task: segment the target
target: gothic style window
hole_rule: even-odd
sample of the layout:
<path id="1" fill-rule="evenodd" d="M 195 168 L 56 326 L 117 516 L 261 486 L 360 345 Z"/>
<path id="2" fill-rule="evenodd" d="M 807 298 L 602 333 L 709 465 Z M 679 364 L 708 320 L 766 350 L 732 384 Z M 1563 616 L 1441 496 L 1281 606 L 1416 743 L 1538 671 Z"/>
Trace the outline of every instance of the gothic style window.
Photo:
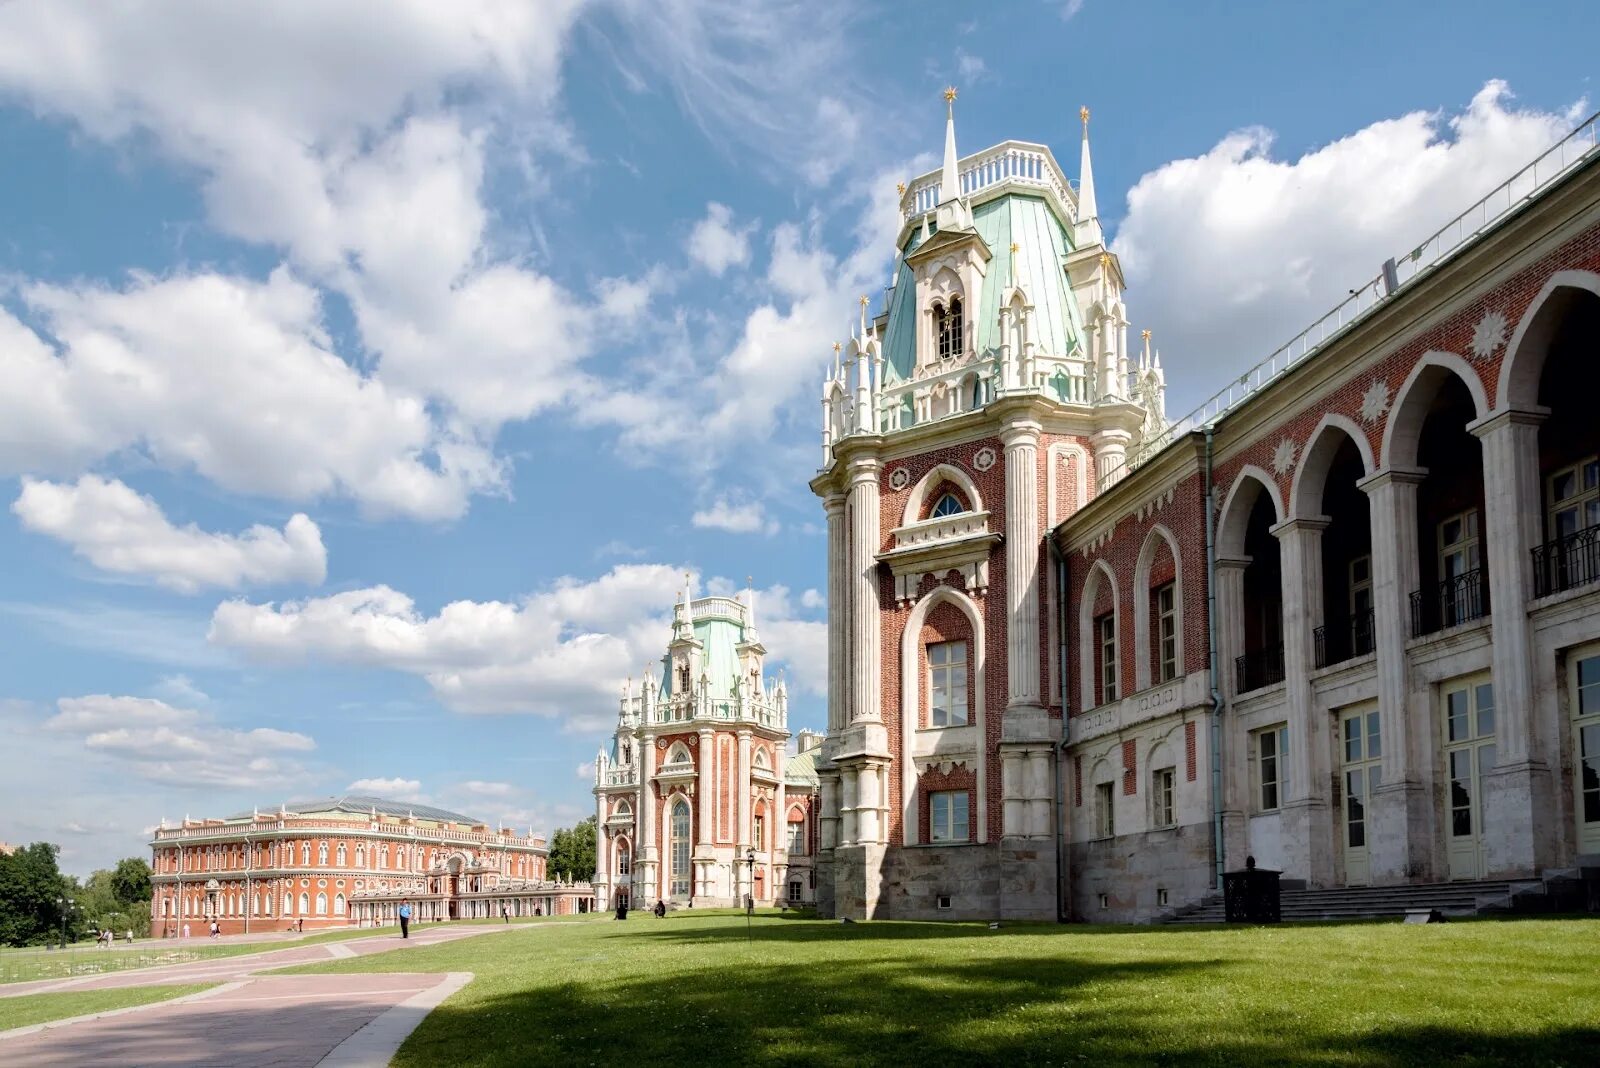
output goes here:
<path id="1" fill-rule="evenodd" d="M 959 514 L 966 510 L 954 494 L 946 493 L 939 498 L 930 513 L 930 518 L 940 518 Z"/>
<path id="2" fill-rule="evenodd" d="M 966 790 L 930 793 L 929 798 L 930 840 L 934 842 L 964 842 L 969 840 L 969 797 Z"/>
<path id="3" fill-rule="evenodd" d="M 631 764 L 631 743 L 624 742 L 621 751 L 622 756 L 621 763 L 625 766 Z"/>
<path id="4" fill-rule="evenodd" d="M 753 845 L 759 851 L 766 851 L 764 816 L 760 815 L 755 815 L 754 821 Z"/>
<path id="5" fill-rule="evenodd" d="M 309 840 L 303 840 L 301 843 L 301 865 L 310 865 L 311 848 L 311 844 Z"/>
<path id="6" fill-rule="evenodd" d="M 1155 595 L 1157 630 L 1158 682 L 1167 682 L 1177 677 L 1178 667 L 1175 584 L 1168 583 L 1157 590 Z"/>
<path id="7" fill-rule="evenodd" d="M 671 873 L 670 894 L 675 897 L 687 897 L 690 892 L 690 815 L 689 806 L 680 797 L 673 805 L 670 824 L 671 844 Z"/>
<path id="8" fill-rule="evenodd" d="M 324 840 L 319 843 L 318 856 L 318 864 L 325 867 L 328 863 L 329 851 L 329 844 Z"/>
<path id="9" fill-rule="evenodd" d="M 806 846 L 805 825 L 803 821 L 796 820 L 788 823 L 788 838 L 787 851 L 794 856 L 804 856 L 807 851 Z"/>
<path id="10" fill-rule="evenodd" d="M 928 646 L 930 707 L 929 727 L 961 726 L 967 723 L 967 647 L 964 641 L 934 643 Z"/>
<path id="11" fill-rule="evenodd" d="M 964 328 L 961 299 L 957 296 L 952 296 L 947 309 L 939 305 L 934 305 L 934 318 L 937 341 L 937 352 L 939 359 L 944 360 L 961 355 L 964 350 Z"/>
<path id="12" fill-rule="evenodd" d="M 1100 617 L 1095 621 L 1101 656 L 1101 702 L 1106 703 L 1116 701 L 1119 695 L 1118 676 L 1119 661 L 1118 657 L 1115 618 L 1114 612 Z"/>
<path id="13" fill-rule="evenodd" d="M 619 875 L 625 876 L 631 874 L 631 852 L 627 844 L 624 843 L 620 845 L 618 852 L 617 869 Z"/>
<path id="14" fill-rule="evenodd" d="M 347 852 L 345 843 L 342 842 L 337 845 L 337 864 L 341 867 L 345 866 L 347 862 Z"/>

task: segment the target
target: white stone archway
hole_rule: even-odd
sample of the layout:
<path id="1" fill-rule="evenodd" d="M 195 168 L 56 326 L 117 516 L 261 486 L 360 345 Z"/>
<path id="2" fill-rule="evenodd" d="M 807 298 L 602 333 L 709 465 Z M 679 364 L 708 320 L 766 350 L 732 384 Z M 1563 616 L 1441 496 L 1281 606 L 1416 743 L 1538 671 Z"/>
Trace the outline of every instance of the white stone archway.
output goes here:
<path id="1" fill-rule="evenodd" d="M 971 629 L 972 663 L 973 722 L 968 727 L 974 739 L 974 759 L 978 798 L 986 797 L 987 765 L 986 753 L 987 723 L 985 696 L 987 674 L 985 629 L 982 611 L 966 593 L 948 585 L 940 585 L 920 600 L 912 611 L 902 634 L 900 665 L 901 695 L 901 800 L 903 837 L 906 844 L 916 844 L 919 823 L 915 806 L 917 790 L 916 743 L 923 687 L 918 656 L 921 632 L 931 611 L 942 604 L 951 604 L 964 615 Z M 981 843 L 988 841 L 986 805 L 977 805 L 977 840 Z"/>

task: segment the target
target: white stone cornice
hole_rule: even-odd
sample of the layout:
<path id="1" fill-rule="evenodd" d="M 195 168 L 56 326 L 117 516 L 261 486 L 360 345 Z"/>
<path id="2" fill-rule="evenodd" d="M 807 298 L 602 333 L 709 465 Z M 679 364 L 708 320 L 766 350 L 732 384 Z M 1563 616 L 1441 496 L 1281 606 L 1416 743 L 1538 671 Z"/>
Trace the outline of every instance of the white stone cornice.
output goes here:
<path id="1" fill-rule="evenodd" d="M 1280 539 L 1297 532 L 1315 532 L 1319 533 L 1327 528 L 1332 522 L 1331 517 L 1323 515 L 1311 517 L 1293 517 L 1269 527 L 1267 532 Z"/>
<path id="2" fill-rule="evenodd" d="M 1420 484 L 1427 476 L 1426 469 L 1388 467 L 1357 480 L 1355 486 L 1370 495 L 1378 490 L 1391 484 Z"/>
<path id="3" fill-rule="evenodd" d="M 1505 408 L 1494 411 L 1480 419 L 1467 423 L 1465 428 L 1468 432 L 1481 439 L 1499 429 L 1509 425 L 1539 426 L 1551 415 L 1551 410 L 1544 406 L 1535 406 L 1530 408 Z"/>

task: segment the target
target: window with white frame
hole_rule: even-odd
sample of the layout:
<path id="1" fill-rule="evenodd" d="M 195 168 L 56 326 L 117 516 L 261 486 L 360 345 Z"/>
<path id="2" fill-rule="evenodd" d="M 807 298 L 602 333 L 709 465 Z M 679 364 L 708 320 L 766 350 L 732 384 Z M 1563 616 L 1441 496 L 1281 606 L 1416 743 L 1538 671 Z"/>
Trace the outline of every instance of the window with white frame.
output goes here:
<path id="1" fill-rule="evenodd" d="M 1175 797 L 1175 768 L 1168 767 L 1155 770 L 1152 774 L 1153 825 L 1160 828 L 1169 828 L 1176 824 Z"/>
<path id="2" fill-rule="evenodd" d="M 946 493 L 940 496 L 930 512 L 930 518 L 941 518 L 959 514 L 965 511 L 959 499 L 953 493 Z"/>
<path id="3" fill-rule="evenodd" d="M 1600 459 L 1589 457 L 1576 464 L 1559 470 L 1548 476 L 1548 530 L 1550 539 L 1560 538 L 1600 523 Z"/>
<path id="4" fill-rule="evenodd" d="M 329 852 L 329 843 L 324 840 L 319 843 L 318 856 L 318 862 L 319 866 L 325 866 L 328 864 Z"/>
<path id="5" fill-rule="evenodd" d="M 934 792 L 929 794 L 930 842 L 964 842 L 969 840 L 969 796 L 967 790 Z"/>
<path id="6" fill-rule="evenodd" d="M 1288 789 L 1287 740 L 1288 730 L 1285 724 L 1255 732 L 1253 748 L 1258 788 L 1258 808 L 1262 811 L 1274 811 L 1280 808 Z"/>
<path id="7" fill-rule="evenodd" d="M 302 840 L 301 845 L 301 865 L 309 865 L 311 862 L 311 844 L 309 840 Z"/>
<path id="8" fill-rule="evenodd" d="M 1157 654 L 1157 682 L 1166 682 L 1175 679 L 1178 674 L 1177 609 L 1175 583 L 1168 583 L 1155 590 Z"/>
<path id="9" fill-rule="evenodd" d="M 1095 785 L 1095 808 L 1096 838 L 1112 838 L 1115 833 L 1114 806 L 1114 782 L 1102 782 Z"/>
<path id="10" fill-rule="evenodd" d="M 805 824 L 801 819 L 787 823 L 788 835 L 787 850 L 791 855 L 800 856 L 806 855 L 807 851 Z"/>
<path id="11" fill-rule="evenodd" d="M 1474 510 L 1469 510 L 1444 519 L 1438 526 L 1439 575 L 1442 581 L 1457 578 L 1480 567 L 1478 513 Z"/>
<path id="12" fill-rule="evenodd" d="M 1096 619 L 1095 625 L 1098 645 L 1100 653 L 1101 677 L 1101 703 L 1109 703 L 1117 700 L 1119 695 L 1118 675 L 1117 639 L 1114 613 L 1110 613 Z"/>
<path id="13" fill-rule="evenodd" d="M 967 724 L 968 688 L 967 659 L 967 643 L 963 641 L 932 643 L 928 646 L 930 710 L 928 723 L 932 727 L 958 726 Z"/>
<path id="14" fill-rule="evenodd" d="M 345 866 L 347 862 L 347 853 L 346 844 L 342 842 L 337 845 L 337 864 L 341 867 Z"/>
<path id="15" fill-rule="evenodd" d="M 765 820 L 763 815 L 755 815 L 753 821 L 754 826 L 752 839 L 754 847 L 759 851 L 766 851 L 765 826 Z"/>
<path id="16" fill-rule="evenodd" d="M 960 296 L 951 296 L 947 306 L 935 304 L 933 310 L 938 359 L 945 360 L 961 355 L 964 349 L 964 327 L 962 303 Z"/>

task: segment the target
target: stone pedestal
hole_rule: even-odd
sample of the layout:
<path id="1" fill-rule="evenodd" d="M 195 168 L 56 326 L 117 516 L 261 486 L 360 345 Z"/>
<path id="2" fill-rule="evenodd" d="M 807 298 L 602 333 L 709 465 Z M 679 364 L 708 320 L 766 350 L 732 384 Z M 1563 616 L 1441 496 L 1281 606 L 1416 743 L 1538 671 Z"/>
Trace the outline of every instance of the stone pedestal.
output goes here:
<path id="1" fill-rule="evenodd" d="M 834 916 L 858 921 L 886 918 L 883 897 L 883 875 L 886 847 L 880 844 L 860 844 L 840 847 L 833 852 Z"/>
<path id="2" fill-rule="evenodd" d="M 1001 840 L 999 852 L 999 914 L 1001 919 L 1053 921 L 1058 918 L 1056 898 L 1056 845 L 1050 839 L 1005 837 Z"/>
<path id="3" fill-rule="evenodd" d="M 1528 877 L 1556 863 L 1558 806 L 1554 776 L 1546 765 L 1530 760 L 1499 766 L 1483 775 L 1481 785 L 1483 791 L 1481 836 L 1485 854 L 1486 874 L 1489 878 Z"/>
<path id="4" fill-rule="evenodd" d="M 1402 882 L 1431 881 L 1433 875 L 1433 819 L 1427 791 L 1415 781 L 1386 782 L 1370 793 L 1367 811 L 1367 834 L 1370 878 L 1373 884 L 1390 884 Z"/>

